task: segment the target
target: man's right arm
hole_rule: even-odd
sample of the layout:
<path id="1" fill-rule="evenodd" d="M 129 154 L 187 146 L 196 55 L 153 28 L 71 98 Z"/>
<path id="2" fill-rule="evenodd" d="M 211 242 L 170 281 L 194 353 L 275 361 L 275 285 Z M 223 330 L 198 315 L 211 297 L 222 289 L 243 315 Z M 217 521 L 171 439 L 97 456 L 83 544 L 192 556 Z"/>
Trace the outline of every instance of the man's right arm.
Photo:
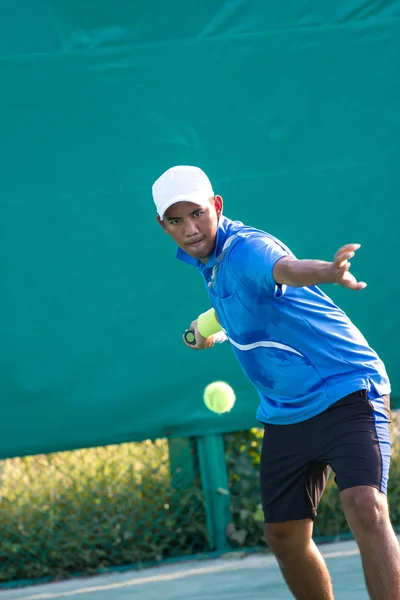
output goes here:
<path id="1" fill-rule="evenodd" d="M 217 343 L 221 343 L 227 339 L 214 315 L 211 319 L 211 329 L 206 330 L 201 326 L 199 332 L 199 320 L 201 323 L 201 317 L 214 310 L 215 309 L 211 309 L 192 322 L 189 328 L 194 334 L 195 340 L 195 344 L 189 344 L 183 334 L 183 342 L 189 347 L 196 350 L 200 350 L 213 347 Z"/>

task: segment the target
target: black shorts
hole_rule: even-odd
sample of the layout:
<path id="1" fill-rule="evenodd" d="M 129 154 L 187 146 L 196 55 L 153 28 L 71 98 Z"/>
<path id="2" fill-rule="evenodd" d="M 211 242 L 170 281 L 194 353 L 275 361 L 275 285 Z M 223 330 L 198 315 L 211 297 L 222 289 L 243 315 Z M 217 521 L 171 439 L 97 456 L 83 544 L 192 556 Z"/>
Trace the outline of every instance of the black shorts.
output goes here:
<path id="1" fill-rule="evenodd" d="M 390 404 L 389 395 L 370 402 L 367 392 L 363 390 L 351 394 L 332 405 L 322 413 L 306 421 L 289 425 L 265 425 L 264 437 L 261 454 L 260 479 L 263 510 L 266 523 L 281 522 L 315 517 L 318 505 L 329 475 L 330 467 L 334 472 L 339 491 L 361 485 L 373 486 L 386 494 L 391 451 L 390 436 Z"/>

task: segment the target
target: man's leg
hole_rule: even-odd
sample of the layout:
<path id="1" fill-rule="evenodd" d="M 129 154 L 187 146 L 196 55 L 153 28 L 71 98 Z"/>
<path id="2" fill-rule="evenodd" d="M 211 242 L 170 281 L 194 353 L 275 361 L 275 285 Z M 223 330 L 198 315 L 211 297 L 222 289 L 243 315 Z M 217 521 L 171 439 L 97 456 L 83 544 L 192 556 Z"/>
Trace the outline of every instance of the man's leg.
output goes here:
<path id="1" fill-rule="evenodd" d="M 323 558 L 312 539 L 313 522 L 310 518 L 302 520 L 265 524 L 265 535 L 267 543 L 274 553 L 277 559 L 283 575 L 289 588 L 297 600 L 333 600 L 334 598 L 330 577 Z"/>
<path id="2" fill-rule="evenodd" d="M 386 495 L 391 452 L 390 427 L 390 405 L 388 396 L 370 401 L 367 391 L 355 393 L 331 408 L 330 419 L 335 425 L 335 443 L 331 443 L 332 460 L 327 460 L 335 472 L 341 499 L 346 518 L 360 548 L 367 586 L 372 600 L 400 600 L 400 549 L 390 521 Z M 328 432 L 326 436 L 329 444 Z"/>
<path id="3" fill-rule="evenodd" d="M 332 584 L 324 561 L 312 540 L 313 521 L 317 507 L 329 475 L 329 468 L 326 463 L 312 460 L 312 456 L 317 454 L 317 449 L 313 447 L 313 443 L 317 438 L 314 423 L 308 424 L 301 423 L 285 426 L 266 425 L 261 455 L 260 474 L 261 493 L 265 522 L 265 535 L 267 543 L 276 556 L 285 579 L 296 600 L 333 600 Z"/>
<path id="4" fill-rule="evenodd" d="M 400 547 L 390 521 L 387 499 L 385 494 L 374 488 L 365 486 L 358 486 L 341 492 L 340 496 L 346 518 L 358 544 L 361 554 L 367 587 L 372 600 L 400 600 Z"/>

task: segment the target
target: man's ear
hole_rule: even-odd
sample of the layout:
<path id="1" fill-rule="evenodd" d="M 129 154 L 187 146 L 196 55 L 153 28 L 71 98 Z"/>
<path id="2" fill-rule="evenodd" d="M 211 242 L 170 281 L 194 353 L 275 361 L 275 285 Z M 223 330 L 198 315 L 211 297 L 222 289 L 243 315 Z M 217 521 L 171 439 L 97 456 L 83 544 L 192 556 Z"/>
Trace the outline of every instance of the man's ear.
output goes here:
<path id="1" fill-rule="evenodd" d="M 156 217 L 158 222 L 164 231 L 166 233 L 167 233 L 164 222 L 160 219 L 159 215 L 157 215 L 157 217 Z"/>
<path id="2" fill-rule="evenodd" d="M 223 207 L 223 200 L 221 196 L 219 195 L 215 195 L 214 198 L 214 204 L 218 218 L 222 215 Z"/>

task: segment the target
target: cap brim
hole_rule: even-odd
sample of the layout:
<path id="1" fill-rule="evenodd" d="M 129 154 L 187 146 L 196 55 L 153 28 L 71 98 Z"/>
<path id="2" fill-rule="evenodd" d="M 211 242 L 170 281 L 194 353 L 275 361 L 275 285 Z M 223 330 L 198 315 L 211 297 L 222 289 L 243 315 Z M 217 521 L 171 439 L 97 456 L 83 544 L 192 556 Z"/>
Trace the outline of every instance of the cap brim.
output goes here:
<path id="1" fill-rule="evenodd" d="M 199 194 L 200 193 L 184 194 L 176 196 L 172 198 L 161 208 L 157 211 L 161 220 L 163 220 L 166 211 L 173 205 L 180 202 L 191 202 L 200 206 L 204 205 L 208 202 L 209 198 L 208 196 L 205 197 L 203 193 Z M 213 196 L 211 192 L 210 197 Z"/>

